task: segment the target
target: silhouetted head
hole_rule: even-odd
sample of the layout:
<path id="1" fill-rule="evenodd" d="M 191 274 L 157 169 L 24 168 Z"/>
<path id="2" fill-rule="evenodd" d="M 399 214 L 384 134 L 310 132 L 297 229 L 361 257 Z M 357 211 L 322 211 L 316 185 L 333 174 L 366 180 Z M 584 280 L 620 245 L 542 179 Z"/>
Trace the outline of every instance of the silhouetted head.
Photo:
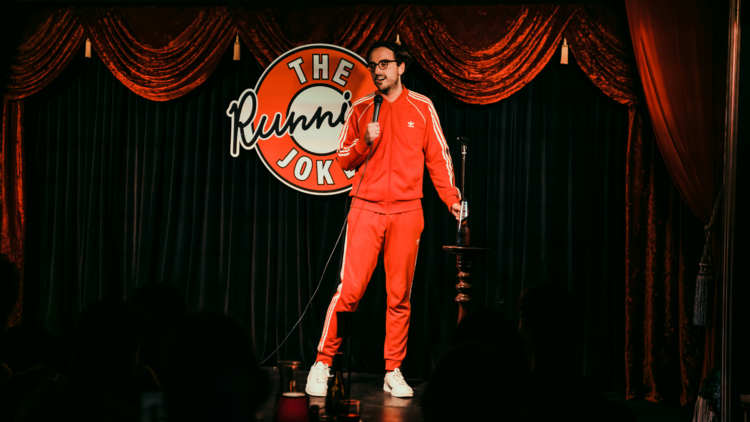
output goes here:
<path id="1" fill-rule="evenodd" d="M 519 330 L 524 340 L 534 370 L 547 366 L 553 367 L 566 366 L 572 367 L 580 363 L 578 359 L 582 346 L 582 334 L 581 306 L 566 289 L 546 284 L 537 284 L 527 289 L 521 294 L 517 307 L 519 315 Z"/>
<path id="2" fill-rule="evenodd" d="M 133 295 L 129 298 L 128 302 L 140 308 L 148 314 L 150 318 L 150 324 L 167 325 L 173 324 L 186 316 L 186 306 L 183 294 L 177 288 L 165 283 L 157 283 L 155 282 L 146 284 L 137 289 Z"/>
<path id="3" fill-rule="evenodd" d="M 525 362 L 516 362 L 500 358 L 504 353 L 486 344 L 478 343 L 464 343 L 449 350 L 438 363 L 427 385 L 421 403 L 421 407 L 425 422 L 442 421 L 488 421 L 501 420 L 510 422 L 520 420 L 523 403 L 523 390 L 524 378 L 519 375 L 518 367 L 523 366 Z"/>
<path id="4" fill-rule="evenodd" d="M 425 421 L 462 420 L 498 420 L 498 415 L 502 414 L 505 421 L 516 421 L 520 415 L 524 382 L 528 373 L 528 369 L 522 341 L 518 332 L 504 315 L 490 309 L 482 309 L 462 319 L 454 331 L 451 342 L 451 347 L 440 359 L 428 383 L 422 402 L 422 408 Z"/>
<path id="5" fill-rule="evenodd" d="M 151 367 L 158 373 L 160 365 L 158 361 L 159 352 L 168 332 L 186 316 L 186 306 L 183 294 L 175 288 L 165 283 L 150 283 L 141 287 L 129 298 L 128 302 L 136 306 L 148 315 L 148 328 L 139 355 L 139 361 Z"/>
<path id="6" fill-rule="evenodd" d="M 516 376 L 524 377 L 528 369 L 524 345 L 518 331 L 505 315 L 491 309 L 484 308 L 462 319 L 453 332 L 451 343 L 453 347 L 466 343 L 480 343 L 489 347 L 497 352 L 497 358 L 518 363 L 516 368 L 519 372 Z"/>
<path id="7" fill-rule="evenodd" d="M 120 301 L 103 300 L 92 303 L 85 309 L 79 319 L 74 340 L 72 366 L 74 377 L 89 386 L 116 386 L 133 374 L 137 359 L 138 351 L 144 336 L 147 318 L 145 314 L 134 306 Z"/>
<path id="8" fill-rule="evenodd" d="M 170 421 L 195 421 L 218 420 L 229 421 L 252 420 L 256 408 L 267 397 L 267 375 L 259 369 L 254 353 L 252 340 L 243 327 L 228 317 L 216 313 L 204 312 L 187 318 L 170 334 L 163 351 L 163 365 L 160 377 L 165 393 L 165 402 Z"/>

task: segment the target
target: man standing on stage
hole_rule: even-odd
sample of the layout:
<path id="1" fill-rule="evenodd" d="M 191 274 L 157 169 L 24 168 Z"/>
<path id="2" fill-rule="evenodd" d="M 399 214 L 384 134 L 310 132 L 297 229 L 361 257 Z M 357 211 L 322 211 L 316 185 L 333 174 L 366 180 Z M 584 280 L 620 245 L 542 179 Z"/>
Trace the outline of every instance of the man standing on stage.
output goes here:
<path id="1" fill-rule="evenodd" d="M 306 391 L 310 396 L 326 396 L 330 366 L 341 342 L 337 337 L 336 312 L 354 312 L 364 292 L 377 263 L 379 252 L 383 247 L 387 293 L 386 336 L 384 351 L 386 372 L 384 390 L 396 397 L 413 397 L 413 391 L 404 380 L 399 368 L 405 356 L 410 316 L 410 298 L 420 238 L 424 223 L 421 207 L 423 171 L 425 163 L 440 197 L 452 214 L 458 218 L 460 207 L 451 158 L 435 109 L 429 99 L 402 86 L 401 77 L 412 58 L 405 48 L 394 42 L 379 42 L 374 44 L 368 55 L 368 67 L 378 91 L 353 102 L 341 133 L 337 159 L 342 169 L 356 171 L 349 196 L 353 197 L 345 242 L 340 285 L 329 306 L 316 360 L 308 377 Z M 379 94 L 384 98 L 377 122 L 373 122 L 374 97 Z"/>

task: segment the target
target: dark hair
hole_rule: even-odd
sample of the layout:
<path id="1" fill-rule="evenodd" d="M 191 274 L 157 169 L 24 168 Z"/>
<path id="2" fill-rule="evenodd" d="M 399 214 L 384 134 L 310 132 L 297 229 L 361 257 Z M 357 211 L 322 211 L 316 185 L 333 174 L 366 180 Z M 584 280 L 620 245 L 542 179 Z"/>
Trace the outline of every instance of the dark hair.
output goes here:
<path id="1" fill-rule="evenodd" d="M 397 65 L 405 64 L 405 69 L 409 67 L 413 60 L 413 58 L 407 48 L 392 41 L 378 41 L 371 46 L 367 53 L 366 59 L 369 63 L 370 56 L 373 51 L 378 48 L 382 47 L 387 48 L 393 52 Z"/>

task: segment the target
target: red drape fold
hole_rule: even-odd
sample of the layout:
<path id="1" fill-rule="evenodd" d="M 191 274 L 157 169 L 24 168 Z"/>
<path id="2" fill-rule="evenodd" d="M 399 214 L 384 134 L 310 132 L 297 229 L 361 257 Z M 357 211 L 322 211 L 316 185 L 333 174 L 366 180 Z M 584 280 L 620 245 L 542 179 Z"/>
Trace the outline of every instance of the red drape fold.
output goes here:
<path id="1" fill-rule="evenodd" d="M 608 96 L 621 104 L 632 107 L 636 104 L 635 64 L 632 54 L 632 46 L 624 41 L 628 38 L 619 29 L 617 23 L 617 17 L 610 8 L 586 6 L 579 6 L 578 11 L 570 21 L 565 31 L 571 53 L 574 55 L 579 66 L 594 84 Z M 640 119 L 630 119 L 632 133 L 633 125 L 640 125 Z M 640 133 L 639 129 L 634 133 Z"/>
<path id="2" fill-rule="evenodd" d="M 195 17 L 178 36 L 164 46 L 152 46 L 139 41 L 129 26 L 136 23 L 126 21 L 118 8 L 84 8 L 79 11 L 81 19 L 89 34 L 94 48 L 106 65 L 121 82 L 131 90 L 145 98 L 155 101 L 164 101 L 180 97 L 191 91 L 208 78 L 218 64 L 235 32 L 227 11 L 226 7 L 208 7 L 200 9 Z M 150 9 L 147 13 L 159 13 L 159 9 Z M 169 19 L 169 14 L 162 11 L 165 19 Z"/>
<path id="3" fill-rule="evenodd" d="M 57 77 L 67 65 L 84 40 L 84 31 L 72 8 L 52 10 L 37 27 L 29 30 L 30 34 L 19 47 L 18 52 L 13 59 L 10 74 L 10 79 L 5 96 L 6 98 L 16 100 L 23 98 L 39 91 Z"/>
<path id="4" fill-rule="evenodd" d="M 652 126 L 637 101 L 635 75 L 636 66 L 630 46 L 621 40 L 626 40 L 611 9 L 593 6 L 581 6 L 566 30 L 571 50 L 580 66 L 595 85 L 614 100 L 629 106 L 628 148 L 626 173 L 625 294 L 625 330 L 626 398 L 631 399 L 645 399 L 656 402 L 677 399 L 685 405 L 696 397 L 701 375 L 702 332 L 692 325 L 692 307 L 695 289 L 695 271 L 700 244 L 692 233 L 700 240 L 700 222 L 689 215 L 664 167 L 661 155 L 656 151 Z"/>
<path id="5" fill-rule="evenodd" d="M 679 400 L 684 406 L 696 398 L 701 378 L 703 332 L 692 324 L 692 313 L 695 290 L 697 261 L 700 253 L 701 223 L 689 210 L 677 191 L 666 169 L 647 118 L 635 109 L 631 109 L 631 119 L 645 120 L 645 124 L 638 124 L 640 133 L 632 131 L 628 145 L 626 180 L 626 324 L 625 329 L 626 399 L 644 399 L 655 402 Z"/>
<path id="6" fill-rule="evenodd" d="M 72 8 L 45 10 L 41 16 L 34 16 L 29 20 L 31 27 L 26 30 L 26 35 L 13 59 L 3 101 L 2 128 L 0 135 L 0 208 L 2 223 L 2 232 L 0 236 L 0 251 L 8 256 L 23 272 L 25 251 L 25 214 L 23 140 L 24 98 L 37 92 L 47 85 L 62 72 L 83 42 L 83 30 Z M 23 282 L 20 287 L 19 297 L 9 322 L 11 326 L 20 323 L 22 311 Z"/>
<path id="7" fill-rule="evenodd" d="M 575 12 L 575 5 L 495 6 L 411 6 L 400 30 L 403 41 L 409 46 L 414 57 L 431 76 L 460 100 L 474 104 L 487 104 L 496 102 L 508 97 L 523 87 L 541 71 L 554 53 L 562 38 L 562 32 Z"/>
<path id="8" fill-rule="evenodd" d="M 712 53 L 713 42 L 712 23 L 713 8 L 710 1 L 704 0 L 679 1 L 673 0 L 656 2 L 644 0 L 626 0 L 628 20 L 645 97 L 659 147 L 670 174 L 681 195 L 691 210 L 706 224 L 710 219 L 720 181 L 715 168 L 713 119 L 712 68 L 713 64 Z"/>
<path id="9" fill-rule="evenodd" d="M 694 215 L 705 223 L 709 221 L 714 207 L 718 189 L 722 182 L 723 135 L 715 126 L 721 125 L 719 107 L 723 110 L 722 93 L 714 90 L 715 86 L 724 87 L 713 73 L 716 62 L 715 56 L 721 58 L 722 54 L 713 40 L 714 24 L 714 4 L 706 0 L 651 2 L 640 0 L 626 0 L 627 16 L 646 103 L 653 125 L 656 141 L 670 175 L 680 195 Z M 716 356 L 717 307 L 720 303 L 714 294 L 714 309 L 712 325 L 705 330 L 703 374 L 713 366 Z M 658 400 L 662 392 L 645 376 L 646 398 Z M 722 232 L 714 229 L 713 243 L 714 259 L 717 263 L 721 250 L 716 246 Z M 683 373 L 696 374 L 694 362 L 684 360 Z M 683 306 L 692 308 L 693 301 L 686 294 Z M 685 318 L 692 320 L 692 311 L 685 312 Z M 695 395 L 682 395 L 682 403 Z M 686 287 L 695 280 L 685 279 Z M 691 270 L 697 265 L 688 261 Z M 720 289 L 720 284 L 716 282 L 716 289 Z"/>
<path id="10" fill-rule="evenodd" d="M 270 7 L 249 9 L 242 7 L 232 8 L 231 15 L 239 31 L 241 37 L 258 61 L 265 67 L 282 54 L 297 46 L 313 43 L 328 43 L 343 47 L 363 56 L 375 41 L 395 38 L 398 26 L 411 6 L 356 5 L 356 6 L 301 8 L 276 8 Z"/>
<path id="11" fill-rule="evenodd" d="M 6 254 L 19 268 L 23 270 L 25 246 L 25 213 L 26 209 L 24 176 L 23 121 L 24 104 L 22 100 L 18 101 L 3 99 L 2 120 L 2 132 L 0 136 L 0 199 L 2 234 L 0 238 L 0 253 Z M 22 292 L 21 290 L 13 315 L 10 319 L 11 326 L 20 323 L 22 308 Z"/>

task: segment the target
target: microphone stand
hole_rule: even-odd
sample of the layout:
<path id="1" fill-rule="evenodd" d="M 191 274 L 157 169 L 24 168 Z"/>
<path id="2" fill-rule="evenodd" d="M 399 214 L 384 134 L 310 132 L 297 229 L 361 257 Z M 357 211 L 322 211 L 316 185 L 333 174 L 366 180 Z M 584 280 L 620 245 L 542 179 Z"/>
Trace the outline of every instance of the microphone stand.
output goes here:
<path id="1" fill-rule="evenodd" d="M 465 141 L 461 141 L 462 164 L 462 172 L 461 191 L 462 197 L 466 195 L 465 184 L 466 176 L 465 178 L 466 166 L 466 162 L 467 144 Z M 459 137 L 459 139 L 466 140 L 466 137 Z"/>
<path id="2" fill-rule="evenodd" d="M 461 136 L 456 139 L 461 143 L 462 162 L 461 201 L 461 212 L 459 217 L 457 239 L 457 245 L 445 246 L 442 248 L 450 254 L 457 256 L 457 267 L 459 271 L 458 276 L 459 282 L 456 286 L 458 294 L 455 300 L 459 305 L 458 320 L 458 324 L 468 314 L 471 301 L 471 290 L 473 286 L 470 284 L 472 267 L 474 258 L 489 251 L 488 248 L 469 246 L 470 240 L 468 229 L 468 202 L 466 198 L 465 181 L 466 183 L 466 161 L 468 138 Z"/>

